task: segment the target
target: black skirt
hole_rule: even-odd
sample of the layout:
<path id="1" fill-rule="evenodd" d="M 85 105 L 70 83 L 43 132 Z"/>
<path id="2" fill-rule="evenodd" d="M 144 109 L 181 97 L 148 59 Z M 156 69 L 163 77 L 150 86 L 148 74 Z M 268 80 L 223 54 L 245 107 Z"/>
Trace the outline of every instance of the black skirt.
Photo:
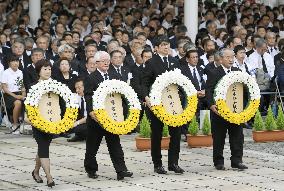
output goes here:
<path id="1" fill-rule="evenodd" d="M 14 107 L 14 103 L 17 99 L 18 101 L 18 99 L 6 93 L 4 93 L 4 98 L 7 110 L 12 110 Z M 21 92 L 12 92 L 17 95 L 21 95 Z M 21 99 L 20 101 L 22 101 Z"/>

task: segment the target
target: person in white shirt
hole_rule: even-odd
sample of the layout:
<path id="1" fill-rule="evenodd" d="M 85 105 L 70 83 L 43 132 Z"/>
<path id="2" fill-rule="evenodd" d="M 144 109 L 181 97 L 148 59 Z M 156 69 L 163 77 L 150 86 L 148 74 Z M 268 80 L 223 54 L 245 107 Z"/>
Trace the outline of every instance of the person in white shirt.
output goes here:
<path id="1" fill-rule="evenodd" d="M 204 68 L 209 62 L 206 56 L 208 51 L 213 50 L 215 50 L 215 45 L 214 41 L 213 41 L 209 39 L 206 39 L 202 41 L 202 45 L 204 49 L 205 53 L 199 58 L 203 60 L 203 62 Z"/>
<path id="2" fill-rule="evenodd" d="M 234 59 L 233 67 L 235 67 L 239 69 L 243 72 L 248 72 L 246 73 L 250 74 L 248 70 L 248 68 L 245 62 L 246 56 L 246 52 L 245 48 L 241 45 L 237 45 L 234 49 L 235 56 Z"/>
<path id="3" fill-rule="evenodd" d="M 1 85 L 3 89 L 4 93 L 4 98 L 6 105 L 8 111 L 12 111 L 12 115 L 13 123 L 12 131 L 17 134 L 19 133 L 18 128 L 19 130 L 19 118 L 21 114 L 22 110 L 22 105 L 23 105 L 22 101 L 25 99 L 26 93 L 23 83 L 23 75 L 22 71 L 18 69 L 19 67 L 19 61 L 17 57 L 13 55 L 12 55 L 8 58 L 9 68 L 4 71 L 1 80 Z"/>
<path id="4" fill-rule="evenodd" d="M 267 32 L 265 38 L 267 43 L 267 47 L 268 51 L 267 51 L 272 57 L 272 58 L 279 53 L 279 50 L 277 46 L 276 45 L 276 34 L 273 32 Z"/>
<path id="5" fill-rule="evenodd" d="M 275 68 L 272 56 L 268 53 L 267 52 L 267 44 L 265 40 L 261 38 L 255 42 L 256 49 L 248 58 L 248 69 L 251 74 L 255 74 L 257 69 L 263 69 L 264 73 L 267 73 L 271 79 L 274 75 L 274 70 Z"/>

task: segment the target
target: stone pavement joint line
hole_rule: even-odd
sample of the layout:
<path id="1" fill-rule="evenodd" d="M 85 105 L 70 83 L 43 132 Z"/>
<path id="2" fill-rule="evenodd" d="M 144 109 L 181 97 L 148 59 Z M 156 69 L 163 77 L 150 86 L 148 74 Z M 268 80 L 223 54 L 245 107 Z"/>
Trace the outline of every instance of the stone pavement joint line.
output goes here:
<path id="1" fill-rule="evenodd" d="M 187 147 L 186 143 L 181 143 L 180 161 L 179 164 L 186 172 L 182 175 L 177 175 L 169 171 L 167 175 L 161 175 L 153 173 L 153 166 L 149 151 L 141 152 L 136 151 L 135 144 L 135 135 L 127 135 L 121 136 L 121 142 L 125 155 L 125 159 L 128 169 L 134 172 L 133 178 L 126 178 L 122 181 L 116 181 L 116 174 L 109 156 L 105 141 L 102 142 L 97 156 L 98 158 L 99 168 L 98 172 L 99 178 L 95 180 L 88 178 L 83 167 L 85 148 L 85 142 L 68 143 L 65 138 L 58 138 L 53 140 L 50 147 L 51 171 L 53 178 L 57 185 L 51 190 L 71 190 L 86 191 L 90 190 L 107 191 L 155 191 L 161 191 L 204 190 L 215 191 L 222 190 L 247 191 L 266 190 L 277 191 L 283 190 L 284 184 L 284 142 L 266 143 L 253 143 L 251 136 L 251 131 L 245 129 L 244 159 L 244 163 L 248 165 L 249 169 L 245 171 L 233 170 L 230 166 L 230 149 L 227 139 L 224 151 L 225 163 L 226 171 L 216 171 L 212 164 L 212 148 L 197 148 L 191 149 Z M 37 150 L 37 144 L 31 136 L 21 135 L 10 135 L 4 134 L 6 130 L 0 128 L 0 191 L 9 190 L 13 191 L 32 190 L 49 190 L 46 185 L 46 181 L 42 168 L 40 174 L 45 183 L 37 184 L 32 178 L 31 173 L 35 164 L 34 160 Z M 167 151 L 162 151 L 164 167 L 167 168 Z"/>

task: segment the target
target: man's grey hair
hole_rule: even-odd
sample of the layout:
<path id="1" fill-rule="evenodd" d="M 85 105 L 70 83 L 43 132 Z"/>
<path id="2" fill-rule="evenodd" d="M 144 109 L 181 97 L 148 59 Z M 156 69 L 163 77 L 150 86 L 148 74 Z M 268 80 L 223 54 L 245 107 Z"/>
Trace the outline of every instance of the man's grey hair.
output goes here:
<path id="1" fill-rule="evenodd" d="M 256 48 L 260 48 L 265 44 L 267 44 L 265 40 L 262 38 L 261 38 L 257 40 L 255 44 Z"/>
<path id="2" fill-rule="evenodd" d="M 232 49 L 228 48 L 224 48 L 220 50 L 219 51 L 219 55 L 220 57 L 224 57 L 225 53 L 225 52 L 229 51 L 234 53 Z"/>
<path id="3" fill-rule="evenodd" d="M 43 54 L 43 56 L 45 51 L 41 48 L 33 48 L 31 52 L 31 56 L 32 55 L 35 53 L 39 52 Z"/>
<path id="4" fill-rule="evenodd" d="M 266 33 L 266 38 L 270 37 L 273 36 L 271 37 L 276 37 L 276 34 L 274 32 L 270 32 L 270 31 Z"/>
<path id="5" fill-rule="evenodd" d="M 29 43 L 34 44 L 34 42 L 33 38 L 29 37 L 27 37 L 23 40 L 25 40 L 25 43 Z"/>
<path id="6" fill-rule="evenodd" d="M 60 45 L 58 49 L 58 53 L 60 54 L 64 52 L 66 50 L 72 50 L 74 53 L 74 48 L 67 44 L 62 44 L 64 45 Z"/>

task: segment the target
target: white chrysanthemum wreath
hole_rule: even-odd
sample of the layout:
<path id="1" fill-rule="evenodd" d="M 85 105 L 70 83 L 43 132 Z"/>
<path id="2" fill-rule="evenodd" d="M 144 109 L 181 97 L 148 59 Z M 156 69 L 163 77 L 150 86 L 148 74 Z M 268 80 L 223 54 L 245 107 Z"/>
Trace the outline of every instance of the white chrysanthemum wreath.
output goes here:
<path id="1" fill-rule="evenodd" d="M 218 112 L 223 118 L 231 123 L 238 124 L 244 123 L 248 121 L 254 116 L 258 109 L 260 102 L 260 90 L 255 78 L 244 72 L 238 71 L 233 71 L 223 77 L 218 83 L 215 89 L 215 94 L 214 98 L 216 103 Z M 228 107 L 226 103 L 226 98 L 227 92 L 230 86 L 235 83 L 242 83 L 246 85 L 248 89 L 250 96 L 249 94 L 250 99 L 247 107 L 242 112 L 238 113 L 233 113 Z"/>
<path id="2" fill-rule="evenodd" d="M 93 109 L 97 119 L 100 124 L 108 131 L 114 134 L 126 134 L 132 131 L 137 125 L 139 121 L 139 118 L 141 107 L 139 100 L 135 91 L 126 83 L 122 81 L 118 80 L 107 80 L 102 82 L 94 93 L 93 97 Z M 105 100 L 108 94 L 118 93 L 122 95 L 127 99 L 129 111 L 128 110 L 129 115 L 124 121 L 120 122 L 113 120 L 109 115 L 105 109 Z"/>
<path id="3" fill-rule="evenodd" d="M 150 97 L 151 109 L 156 116 L 165 124 L 170 126 L 177 127 L 188 123 L 192 119 L 195 114 L 197 107 L 198 98 L 197 97 L 197 91 L 191 81 L 187 77 L 183 75 L 179 69 L 174 69 L 176 70 L 166 72 L 158 76 L 155 81 L 151 88 Z M 162 92 L 165 88 L 171 84 L 175 84 L 181 87 L 184 91 L 186 95 L 187 100 L 187 104 L 185 108 L 181 114 L 175 115 L 168 113 L 165 109 L 162 104 Z"/>
<path id="4" fill-rule="evenodd" d="M 44 132 L 54 134 L 59 134 L 67 131 L 73 128 L 75 122 L 77 118 L 78 110 L 78 104 L 77 100 L 74 95 L 71 91 L 66 85 L 59 82 L 51 79 L 41 81 L 31 87 L 24 103 L 27 110 L 28 118 L 33 126 Z M 38 107 L 39 101 L 43 95 L 51 92 L 58 95 L 64 99 L 66 103 L 66 110 L 64 116 L 60 121 L 54 122 L 49 121 L 43 118 L 41 115 Z"/>

